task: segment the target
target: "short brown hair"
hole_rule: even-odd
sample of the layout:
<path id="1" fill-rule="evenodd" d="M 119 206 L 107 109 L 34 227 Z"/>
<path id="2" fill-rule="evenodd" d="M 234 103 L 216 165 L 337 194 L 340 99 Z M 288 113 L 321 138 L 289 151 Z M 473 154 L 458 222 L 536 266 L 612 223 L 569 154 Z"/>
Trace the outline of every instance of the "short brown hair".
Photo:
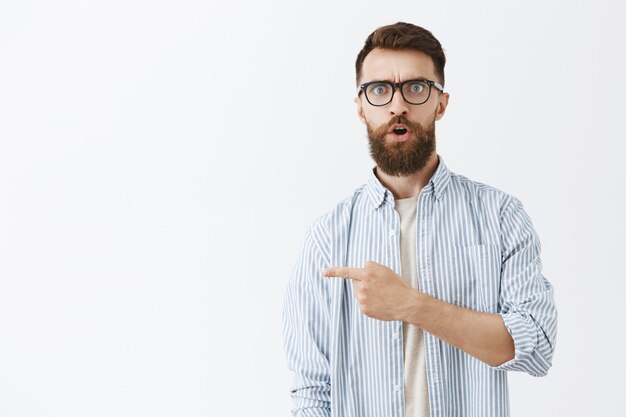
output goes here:
<path id="1" fill-rule="evenodd" d="M 381 27 L 380 27 L 370 34 L 366 40 L 365 44 L 359 53 L 356 60 L 356 74 L 357 84 L 360 77 L 364 59 L 374 48 L 392 49 L 390 50 L 410 49 L 423 52 L 431 58 L 434 64 L 436 74 L 440 79 L 442 86 L 445 83 L 444 70 L 446 59 L 440 43 L 431 32 L 421 27 L 409 23 L 401 22 Z"/>

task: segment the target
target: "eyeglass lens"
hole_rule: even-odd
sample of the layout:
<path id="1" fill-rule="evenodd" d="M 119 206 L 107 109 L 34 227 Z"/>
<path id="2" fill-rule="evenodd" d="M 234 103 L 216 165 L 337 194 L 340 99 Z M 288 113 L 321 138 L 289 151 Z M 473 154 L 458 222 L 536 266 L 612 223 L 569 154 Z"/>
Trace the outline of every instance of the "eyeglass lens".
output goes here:
<path id="1" fill-rule="evenodd" d="M 368 85 L 365 91 L 366 97 L 372 105 L 385 105 L 391 101 L 394 93 L 394 88 L 392 84 L 388 82 L 379 82 Z M 430 87 L 426 82 L 420 81 L 411 81 L 403 84 L 402 89 L 402 95 L 406 101 L 412 104 L 422 104 L 429 98 Z"/>

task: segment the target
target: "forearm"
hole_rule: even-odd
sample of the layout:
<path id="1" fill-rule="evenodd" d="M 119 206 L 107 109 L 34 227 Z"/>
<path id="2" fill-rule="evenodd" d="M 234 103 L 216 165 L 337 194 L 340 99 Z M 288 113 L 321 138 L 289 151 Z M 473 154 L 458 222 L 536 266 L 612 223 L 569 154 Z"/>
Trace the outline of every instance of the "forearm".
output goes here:
<path id="1" fill-rule="evenodd" d="M 515 357 L 515 352 L 513 339 L 506 328 L 500 315 L 475 311 L 439 300 L 416 290 L 412 290 L 412 300 L 411 307 L 407 312 L 405 321 L 418 327 L 492 366 L 497 366 Z"/>

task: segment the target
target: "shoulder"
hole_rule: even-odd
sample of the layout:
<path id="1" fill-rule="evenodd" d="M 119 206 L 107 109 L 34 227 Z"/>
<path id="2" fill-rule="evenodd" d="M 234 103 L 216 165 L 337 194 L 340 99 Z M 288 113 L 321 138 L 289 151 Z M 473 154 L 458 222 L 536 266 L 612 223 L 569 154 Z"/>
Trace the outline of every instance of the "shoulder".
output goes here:
<path id="1" fill-rule="evenodd" d="M 339 241 L 341 237 L 347 235 L 352 217 L 356 211 L 366 210 L 369 206 L 369 202 L 366 195 L 366 185 L 364 184 L 359 186 L 351 193 L 340 200 L 330 209 L 319 216 L 312 222 L 308 230 L 310 236 L 324 253 L 334 243 Z"/>
<path id="2" fill-rule="evenodd" d="M 510 236 L 525 236 L 532 235 L 538 240 L 530 218 L 521 200 L 514 195 L 482 182 L 472 180 L 462 175 L 452 174 L 450 184 L 451 201 L 463 199 L 464 203 L 470 205 L 470 210 L 477 213 L 479 212 L 484 219 L 488 219 L 487 223 L 497 227 L 502 235 Z"/>
<path id="3" fill-rule="evenodd" d="M 450 193 L 453 199 L 463 199 L 472 202 L 480 202 L 499 211 L 503 211 L 516 206 L 521 206 L 520 200 L 511 194 L 493 186 L 482 182 L 473 180 L 463 175 L 451 172 L 448 192 Z"/>
<path id="4" fill-rule="evenodd" d="M 354 207 L 364 200 L 366 185 L 361 185 L 334 205 L 331 209 L 322 214 L 313 221 L 310 227 L 311 231 L 315 231 L 320 232 L 324 231 L 328 232 L 340 226 L 345 222 L 350 220 L 350 215 Z"/>

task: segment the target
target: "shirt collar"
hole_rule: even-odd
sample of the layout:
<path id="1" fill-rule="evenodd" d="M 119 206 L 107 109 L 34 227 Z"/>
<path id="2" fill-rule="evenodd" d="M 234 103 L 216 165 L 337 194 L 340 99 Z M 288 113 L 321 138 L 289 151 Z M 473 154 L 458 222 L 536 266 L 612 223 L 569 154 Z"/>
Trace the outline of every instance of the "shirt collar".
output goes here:
<path id="1" fill-rule="evenodd" d="M 394 205 L 394 198 L 392 192 L 383 185 L 375 174 L 375 165 L 370 171 L 366 188 L 367 192 L 373 209 L 377 209 L 386 201 Z M 422 191 L 424 194 L 432 192 L 437 200 L 441 199 L 450 179 L 451 174 L 440 155 L 437 155 L 439 163 L 435 171 L 427 184 Z"/>

